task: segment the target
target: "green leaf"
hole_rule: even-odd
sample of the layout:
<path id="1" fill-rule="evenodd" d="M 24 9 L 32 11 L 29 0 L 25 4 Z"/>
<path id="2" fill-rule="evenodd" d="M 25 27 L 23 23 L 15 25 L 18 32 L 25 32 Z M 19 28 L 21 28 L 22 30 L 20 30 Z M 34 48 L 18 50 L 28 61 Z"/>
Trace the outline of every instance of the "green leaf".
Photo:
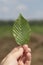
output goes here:
<path id="1" fill-rule="evenodd" d="M 17 44 L 22 45 L 28 43 L 28 42 L 30 38 L 31 30 L 29 24 L 25 18 L 20 14 L 18 18 L 14 23 L 13 28 L 13 36 L 14 36 L 17 43 Z"/>

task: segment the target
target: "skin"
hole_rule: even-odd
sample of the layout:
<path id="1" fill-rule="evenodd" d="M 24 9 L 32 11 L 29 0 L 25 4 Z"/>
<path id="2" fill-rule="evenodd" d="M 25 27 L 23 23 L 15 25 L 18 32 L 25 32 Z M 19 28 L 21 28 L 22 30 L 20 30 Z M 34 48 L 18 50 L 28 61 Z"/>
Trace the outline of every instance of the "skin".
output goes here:
<path id="1" fill-rule="evenodd" d="M 27 46 L 29 45 L 23 45 L 22 47 L 18 47 L 13 49 L 6 57 L 2 60 L 1 65 L 31 65 L 31 49 Z"/>

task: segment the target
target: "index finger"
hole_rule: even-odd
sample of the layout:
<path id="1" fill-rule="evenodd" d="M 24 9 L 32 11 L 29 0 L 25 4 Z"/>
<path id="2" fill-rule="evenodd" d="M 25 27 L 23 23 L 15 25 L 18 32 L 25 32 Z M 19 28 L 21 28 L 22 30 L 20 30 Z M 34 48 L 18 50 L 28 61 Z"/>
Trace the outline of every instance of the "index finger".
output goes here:
<path id="1" fill-rule="evenodd" d="M 31 49 L 27 46 L 29 45 L 23 45 L 23 48 L 26 53 L 31 52 Z"/>

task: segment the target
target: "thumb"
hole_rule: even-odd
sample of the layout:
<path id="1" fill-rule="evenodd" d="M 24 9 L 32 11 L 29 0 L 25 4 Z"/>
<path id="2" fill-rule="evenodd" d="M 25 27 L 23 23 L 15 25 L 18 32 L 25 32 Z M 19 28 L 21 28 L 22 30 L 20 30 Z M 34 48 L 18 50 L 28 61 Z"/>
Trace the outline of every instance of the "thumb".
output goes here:
<path id="1" fill-rule="evenodd" d="M 23 48 L 19 48 L 14 54 L 14 58 L 18 59 L 19 57 L 23 55 Z"/>

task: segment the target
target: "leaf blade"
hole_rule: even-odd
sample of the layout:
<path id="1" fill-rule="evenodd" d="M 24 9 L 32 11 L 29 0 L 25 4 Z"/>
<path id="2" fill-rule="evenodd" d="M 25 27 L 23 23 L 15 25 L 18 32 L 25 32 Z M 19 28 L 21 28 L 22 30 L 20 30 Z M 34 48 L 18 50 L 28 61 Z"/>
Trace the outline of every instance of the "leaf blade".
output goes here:
<path id="1" fill-rule="evenodd" d="M 15 22 L 13 28 L 13 34 L 17 43 L 17 44 L 21 45 L 25 44 L 29 41 L 30 37 L 31 30 L 29 24 L 25 18 L 24 20 L 24 18 L 21 14 L 19 17 Z"/>

